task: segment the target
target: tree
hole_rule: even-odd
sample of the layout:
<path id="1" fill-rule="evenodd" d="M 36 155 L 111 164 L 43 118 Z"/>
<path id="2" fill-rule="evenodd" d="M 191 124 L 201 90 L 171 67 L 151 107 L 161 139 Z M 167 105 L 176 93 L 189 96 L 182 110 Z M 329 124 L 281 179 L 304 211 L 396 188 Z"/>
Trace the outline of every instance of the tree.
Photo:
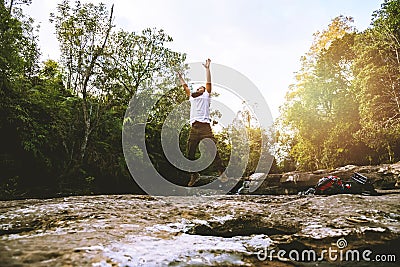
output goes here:
<path id="1" fill-rule="evenodd" d="M 37 37 L 35 29 L 33 26 L 33 19 L 25 16 L 20 8 L 15 7 L 17 1 L 12 1 L 7 5 L 7 1 L 1 0 L 0 4 L 0 83 L 2 92 L 5 90 L 10 91 L 12 87 L 24 79 L 32 76 L 37 69 L 39 50 L 37 46 Z M 29 5 L 30 1 L 21 1 Z M 14 86 L 15 90 L 17 90 L 19 86 Z"/>
<path id="2" fill-rule="evenodd" d="M 123 106 L 127 107 L 130 101 L 142 100 L 146 103 L 139 103 L 134 107 L 128 107 L 124 129 L 136 124 L 146 123 L 146 146 L 147 152 L 155 168 L 166 177 L 175 179 L 183 174 L 171 165 L 166 158 L 162 149 L 161 140 L 161 130 L 169 113 L 186 99 L 184 92 L 176 83 L 176 71 L 184 69 L 185 54 L 177 53 L 166 47 L 173 39 L 162 30 L 148 29 L 143 30 L 140 34 L 121 30 L 111 35 L 112 41 L 108 51 L 109 56 L 105 62 L 106 71 L 104 80 L 112 82 L 109 86 L 113 88 L 113 94 L 118 98 L 118 102 Z M 133 157 L 143 156 L 146 151 L 135 151 Z M 139 136 L 136 141 L 140 142 Z M 147 116 L 146 120 L 143 115 Z"/>
<path id="3" fill-rule="evenodd" d="M 36 163 L 40 160 L 39 145 L 41 136 L 36 134 L 42 127 L 39 122 L 41 120 L 36 118 L 34 112 L 39 112 L 40 108 L 34 105 L 29 97 L 30 90 L 35 82 L 35 75 L 37 74 L 39 51 L 36 43 L 37 39 L 36 32 L 33 24 L 33 20 L 23 14 L 21 8 L 16 7 L 16 4 L 29 4 L 30 1 L 6 1 L 0 0 L 0 95 L 1 99 L 0 104 L 0 130 L 2 134 L 2 138 L 0 142 L 1 151 L 0 153 L 2 174 L 0 178 L 0 184 L 1 192 L 9 192 L 9 194 L 17 194 L 17 187 L 21 187 L 21 184 L 27 182 L 29 172 L 33 172 L 36 165 L 30 163 Z"/>
<path id="4" fill-rule="evenodd" d="M 65 73 L 65 82 L 67 89 L 80 98 L 80 108 L 83 130 L 80 143 L 79 156 L 74 158 L 81 163 L 84 159 L 87 151 L 87 147 L 91 133 L 97 126 L 103 106 L 103 99 L 109 95 L 110 91 L 103 87 L 99 88 L 96 84 L 97 77 L 101 75 L 103 71 L 100 62 L 104 61 L 106 56 L 105 51 L 108 43 L 112 28 L 113 8 L 108 12 L 104 4 L 100 4 L 96 6 L 90 3 L 81 5 L 80 1 L 75 1 L 75 6 L 71 7 L 68 0 L 64 0 L 57 7 L 58 14 L 51 14 L 51 22 L 55 24 L 57 37 L 60 43 L 61 55 L 61 61 L 64 67 Z"/>
<path id="5" fill-rule="evenodd" d="M 1 0 L 3 1 L 5 6 L 9 5 L 8 6 L 8 12 L 10 15 L 15 6 L 20 5 L 28 5 L 32 3 L 32 0 Z"/>
<path id="6" fill-rule="evenodd" d="M 333 20 L 326 30 L 314 34 L 314 41 L 308 53 L 302 59 L 302 67 L 296 76 L 297 82 L 290 87 L 286 97 L 286 102 L 281 108 L 282 114 L 280 119 L 281 135 L 281 140 L 288 140 L 283 133 L 283 129 L 292 136 L 292 146 L 289 150 L 290 155 L 295 159 L 299 168 L 307 170 L 331 167 L 348 161 L 352 142 L 352 134 L 357 128 L 357 124 L 353 126 L 354 116 L 357 112 L 357 107 L 353 100 L 351 88 L 351 80 L 353 76 L 351 72 L 351 63 L 353 55 L 350 51 L 353 44 L 354 34 L 354 27 L 350 26 L 353 18 L 340 16 Z"/>
<path id="7" fill-rule="evenodd" d="M 357 98 L 360 103 L 360 112 L 362 128 L 357 132 L 357 137 L 371 148 L 377 151 L 379 156 L 378 161 L 393 162 L 400 159 L 400 44 L 400 1 L 392 1 L 386 0 L 382 5 L 381 9 L 373 13 L 372 28 L 368 29 L 362 34 L 358 36 L 355 49 L 357 57 L 354 64 L 354 68 L 355 78 L 354 83 L 357 88 Z"/>
<path id="8" fill-rule="evenodd" d="M 109 57 L 104 65 L 107 69 L 107 74 L 116 85 L 114 93 L 119 96 L 126 106 L 130 99 L 138 93 L 144 92 L 153 94 L 155 90 L 168 90 L 175 87 L 176 73 L 175 71 L 184 69 L 183 63 L 185 59 L 185 55 L 174 51 L 166 47 L 166 44 L 173 41 L 172 37 L 168 35 L 162 29 L 158 30 L 148 28 L 143 30 L 141 34 L 120 30 L 111 36 L 112 41 L 108 51 Z"/>

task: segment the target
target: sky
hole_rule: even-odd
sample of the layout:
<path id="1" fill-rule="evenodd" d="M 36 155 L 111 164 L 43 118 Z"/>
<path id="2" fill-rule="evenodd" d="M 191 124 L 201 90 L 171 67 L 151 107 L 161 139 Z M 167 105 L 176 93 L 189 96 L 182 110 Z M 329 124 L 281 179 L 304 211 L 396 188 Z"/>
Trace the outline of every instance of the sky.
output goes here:
<path id="1" fill-rule="evenodd" d="M 274 119 L 279 116 L 279 108 L 284 102 L 284 98 L 288 88 L 294 81 L 294 73 L 300 69 L 300 59 L 308 50 L 313 40 L 313 33 L 326 29 L 332 19 L 340 15 L 353 17 L 355 21 L 354 25 L 358 31 L 363 31 L 370 25 L 372 12 L 380 8 L 384 0 L 213 0 L 113 0 L 93 1 L 81 0 L 82 3 L 90 2 L 95 3 L 103 2 L 110 8 L 114 2 L 115 27 L 130 31 L 139 32 L 145 28 L 151 28 L 164 29 L 174 40 L 169 46 L 172 50 L 187 54 L 187 63 L 203 61 L 209 57 L 213 62 L 227 66 L 234 69 L 249 78 L 261 92 L 265 98 Z M 42 54 L 42 60 L 51 59 L 57 60 L 60 54 L 55 34 L 54 25 L 49 23 L 49 14 L 56 11 L 56 6 L 62 0 L 33 0 L 32 4 L 23 10 L 40 25 L 39 38 L 39 44 Z"/>

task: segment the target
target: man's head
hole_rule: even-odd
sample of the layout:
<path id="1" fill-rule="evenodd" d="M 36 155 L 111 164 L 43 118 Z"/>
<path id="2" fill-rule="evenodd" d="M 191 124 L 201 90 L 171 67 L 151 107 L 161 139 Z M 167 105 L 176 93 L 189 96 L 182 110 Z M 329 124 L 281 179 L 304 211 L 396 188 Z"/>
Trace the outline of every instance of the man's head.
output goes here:
<path id="1" fill-rule="evenodd" d="M 200 86 L 196 91 L 191 94 L 194 98 L 199 96 L 203 94 L 204 93 L 206 88 L 204 86 Z"/>
<path id="2" fill-rule="evenodd" d="M 197 89 L 197 92 L 205 93 L 204 92 L 206 88 L 203 86 L 201 86 Z"/>

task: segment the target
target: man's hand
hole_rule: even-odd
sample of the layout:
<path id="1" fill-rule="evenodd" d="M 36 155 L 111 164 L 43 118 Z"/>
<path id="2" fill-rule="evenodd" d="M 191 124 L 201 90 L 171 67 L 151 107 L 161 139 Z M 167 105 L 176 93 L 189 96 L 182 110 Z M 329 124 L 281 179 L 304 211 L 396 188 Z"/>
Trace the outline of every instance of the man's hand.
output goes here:
<path id="1" fill-rule="evenodd" d="M 190 89 L 186 83 L 181 72 L 179 71 L 177 71 L 177 74 L 179 78 L 181 84 L 184 88 L 185 92 L 188 97 L 190 96 Z"/>
<path id="2" fill-rule="evenodd" d="M 181 85 L 185 84 L 186 83 L 183 77 L 183 74 L 179 71 L 176 72 L 181 83 Z"/>
<path id="3" fill-rule="evenodd" d="M 205 65 L 203 62 L 203 66 L 207 69 L 209 69 L 211 61 L 210 59 L 207 59 Z"/>
<path id="4" fill-rule="evenodd" d="M 203 63 L 204 68 L 205 66 L 206 72 L 206 89 L 209 94 L 211 94 L 212 85 L 211 84 L 211 77 L 210 66 L 211 60 L 209 59 L 207 59 L 204 65 Z"/>

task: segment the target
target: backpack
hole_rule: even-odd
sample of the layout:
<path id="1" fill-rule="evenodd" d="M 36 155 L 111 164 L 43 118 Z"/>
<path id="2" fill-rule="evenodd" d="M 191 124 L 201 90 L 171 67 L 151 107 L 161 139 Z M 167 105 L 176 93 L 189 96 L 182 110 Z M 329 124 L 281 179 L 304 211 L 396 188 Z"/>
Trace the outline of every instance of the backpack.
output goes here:
<path id="1" fill-rule="evenodd" d="M 344 186 L 342 181 L 339 177 L 335 176 L 328 176 L 320 179 L 315 187 L 315 194 L 334 194 L 338 193 L 343 192 L 344 188 Z"/>
<path id="2" fill-rule="evenodd" d="M 312 187 L 307 190 L 303 192 L 299 192 L 299 195 L 312 195 L 317 194 L 322 195 L 326 195 L 342 193 L 349 194 L 377 195 L 379 194 L 374 188 L 373 184 L 369 181 L 367 177 L 359 173 L 355 172 L 351 177 L 351 179 L 343 182 L 339 177 L 335 176 L 330 176 L 324 177 L 320 179 L 315 187 Z"/>
<path id="3" fill-rule="evenodd" d="M 367 177 L 359 173 L 355 172 L 351 177 L 350 181 L 346 182 L 345 187 L 345 189 L 344 187 L 346 193 L 358 194 L 371 195 L 378 195 L 378 193 L 374 188 L 373 184 L 369 181 Z"/>

